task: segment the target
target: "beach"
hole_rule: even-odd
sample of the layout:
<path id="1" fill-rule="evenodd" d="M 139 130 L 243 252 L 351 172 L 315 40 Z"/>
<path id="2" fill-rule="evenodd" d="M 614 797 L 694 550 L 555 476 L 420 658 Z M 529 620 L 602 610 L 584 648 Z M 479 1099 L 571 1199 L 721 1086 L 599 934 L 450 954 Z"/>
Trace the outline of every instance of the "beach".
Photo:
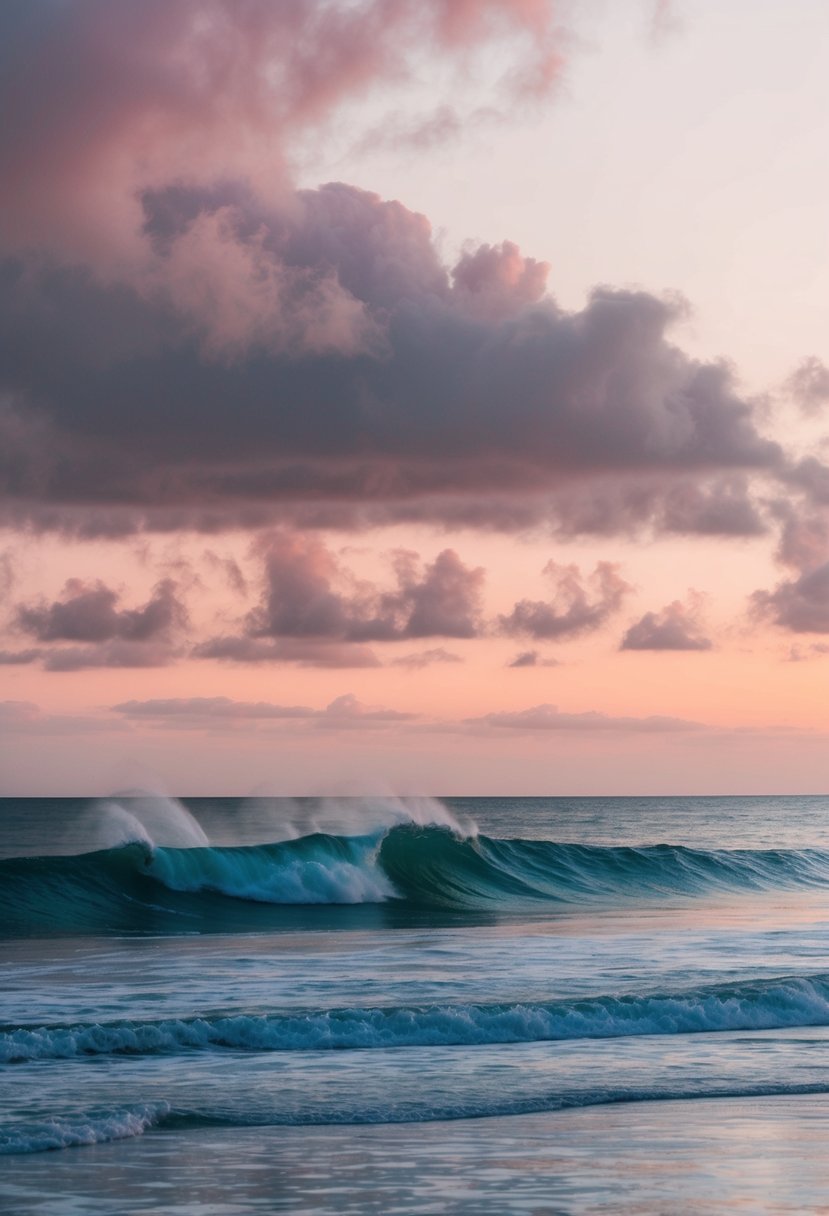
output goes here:
<path id="1" fill-rule="evenodd" d="M 825 1096 L 780 1097 L 769 1099 L 704 1100 L 576 1110 L 566 1113 L 386 1127 L 262 1128 L 177 1131 L 109 1144 L 49 1158 L 47 1169 L 34 1172 L 19 1159 L 4 1161 L 2 1191 L 6 1210 L 52 1215 L 114 1211 L 196 1213 L 292 1212 L 320 1216 L 393 1213 L 488 1212 L 551 1214 L 602 1212 L 617 1213 L 826 1212 L 829 1169 L 824 1149 L 829 1102 Z"/>

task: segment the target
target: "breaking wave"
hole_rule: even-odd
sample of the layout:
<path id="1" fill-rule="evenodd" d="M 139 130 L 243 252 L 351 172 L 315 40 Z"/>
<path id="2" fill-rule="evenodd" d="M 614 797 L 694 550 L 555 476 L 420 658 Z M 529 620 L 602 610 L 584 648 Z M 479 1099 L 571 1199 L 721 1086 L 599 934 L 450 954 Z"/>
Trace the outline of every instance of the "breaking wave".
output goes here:
<path id="1" fill-rule="evenodd" d="M 829 1094 L 829 1084 L 820 1081 L 717 1085 L 703 1080 L 682 1085 L 627 1086 L 619 1085 L 561 1091 L 542 1097 L 481 1097 L 414 1107 L 389 1103 L 322 1112 L 312 1109 L 255 1113 L 233 1112 L 225 1108 L 179 1109 L 166 1102 L 107 1112 L 60 1118 L 41 1123 L 0 1128 L 0 1156 L 38 1152 L 103 1143 L 136 1136 L 155 1128 L 181 1129 L 295 1126 L 359 1126 L 486 1118 L 569 1110 L 587 1107 L 665 1101 Z"/>
<path id="2" fill-rule="evenodd" d="M 237 924 L 230 905 L 245 902 L 249 909 L 317 905 L 395 904 L 416 908 L 505 911 L 555 905 L 597 907 L 655 898 L 681 900 L 728 893 L 826 886 L 829 882 L 829 853 L 823 850 L 703 850 L 668 844 L 610 847 L 461 835 L 448 827 L 405 824 L 355 837 L 318 833 L 267 845 L 224 847 L 158 847 L 147 837 L 116 847 L 78 855 L 0 860 L 0 929 L 7 934 L 49 932 L 199 931 Z"/>
<path id="3" fill-rule="evenodd" d="M 348 1008 L 273 1014 L 221 1015 L 146 1021 L 66 1025 L 0 1027 L 0 1063 L 93 1056 L 163 1054 L 221 1049 L 256 1052 L 453 1046 L 774 1029 L 829 1025 L 829 975 L 806 977 L 785 977 L 647 994 L 606 995 L 564 1000 L 499 1004 L 460 1004 L 420 1007 Z"/>

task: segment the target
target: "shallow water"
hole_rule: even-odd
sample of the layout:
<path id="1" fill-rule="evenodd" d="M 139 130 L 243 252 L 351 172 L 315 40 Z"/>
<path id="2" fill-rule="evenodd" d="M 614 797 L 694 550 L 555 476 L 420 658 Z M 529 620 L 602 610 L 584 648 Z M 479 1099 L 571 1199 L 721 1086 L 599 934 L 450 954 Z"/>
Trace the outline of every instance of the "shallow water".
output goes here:
<path id="1" fill-rule="evenodd" d="M 807 1159 L 829 1096 L 829 799 L 455 800 L 452 804 L 123 799 L 94 804 L 75 800 L 4 801 L 0 812 L 0 919 L 4 936 L 0 1023 L 2 1086 L 0 1196 L 10 1212 L 180 1211 L 614 1211 L 821 1210 L 829 1171 Z"/>

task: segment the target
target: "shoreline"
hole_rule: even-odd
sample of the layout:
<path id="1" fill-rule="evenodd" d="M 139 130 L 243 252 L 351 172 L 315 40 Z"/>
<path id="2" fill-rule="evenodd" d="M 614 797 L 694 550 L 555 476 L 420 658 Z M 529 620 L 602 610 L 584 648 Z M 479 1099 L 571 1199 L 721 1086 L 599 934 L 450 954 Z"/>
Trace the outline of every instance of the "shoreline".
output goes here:
<path id="1" fill-rule="evenodd" d="M 362 1213 L 540 1213 L 624 1212 L 661 1214 L 673 1212 L 717 1213 L 746 1206 L 752 1212 L 822 1211 L 829 1188 L 829 1163 L 824 1153 L 829 1094 L 776 1097 L 675 1100 L 436 1123 L 151 1131 L 133 1139 L 55 1153 L 5 1159 L 0 1194 L 12 1213 L 54 1216 L 70 1211 L 75 1216 L 106 1210 L 190 1213 L 302 1212 L 305 1216 L 357 1216 Z"/>

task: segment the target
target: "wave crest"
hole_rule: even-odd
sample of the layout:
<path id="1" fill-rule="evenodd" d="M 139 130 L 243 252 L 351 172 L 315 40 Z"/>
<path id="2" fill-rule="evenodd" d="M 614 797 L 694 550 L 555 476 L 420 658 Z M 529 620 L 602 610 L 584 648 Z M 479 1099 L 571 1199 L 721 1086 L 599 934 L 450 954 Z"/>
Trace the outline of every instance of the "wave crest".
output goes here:
<path id="1" fill-rule="evenodd" d="M 185 1019 L 65 1026 L 7 1027 L 0 1030 L 0 1061 L 8 1063 L 87 1056 L 162 1054 L 219 1049 L 256 1052 L 460 1046 L 773 1029 L 829 1025 L 829 975 L 806 977 L 778 977 L 768 980 L 696 987 L 688 990 L 646 994 L 602 995 L 581 999 L 501 1004 L 465 1004 L 419 1007 L 347 1008 L 274 1014 L 216 1015 Z"/>
<path id="2" fill-rule="evenodd" d="M 0 862 L 0 919 L 8 934 L 47 929 L 65 932 L 107 932 L 152 927 L 153 931 L 200 928 L 209 920 L 222 924 L 230 902 L 276 906 L 402 903 L 412 907 L 496 911 L 542 907 L 606 907 L 648 899 L 684 900 L 719 894 L 824 887 L 829 883 L 829 853 L 821 850 L 704 850 L 666 844 L 636 847 L 563 844 L 546 841 L 462 836 L 449 828 L 405 824 L 357 837 L 318 833 L 270 845 L 185 848 L 157 847 L 143 840 L 112 849 L 68 857 L 17 858 Z"/>

